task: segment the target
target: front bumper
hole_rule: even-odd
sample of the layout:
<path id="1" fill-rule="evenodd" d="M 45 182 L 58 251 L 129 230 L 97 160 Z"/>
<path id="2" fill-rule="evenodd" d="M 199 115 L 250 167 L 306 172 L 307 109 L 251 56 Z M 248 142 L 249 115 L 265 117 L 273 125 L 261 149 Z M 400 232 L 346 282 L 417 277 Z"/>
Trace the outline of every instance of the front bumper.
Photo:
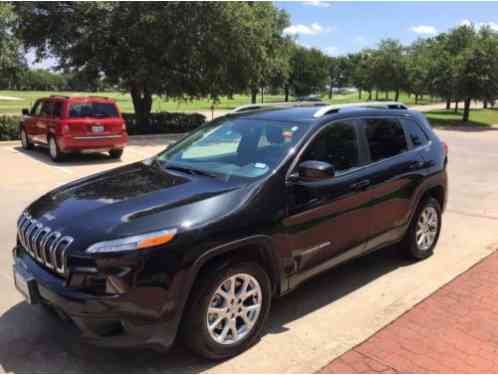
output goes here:
<path id="1" fill-rule="evenodd" d="M 66 288 L 63 279 L 44 269 L 28 256 L 18 256 L 14 248 L 14 270 L 30 276 L 35 280 L 36 290 L 36 297 L 33 303 L 41 303 L 57 314 L 65 322 L 77 328 L 83 341 L 100 346 L 115 347 L 143 347 L 161 350 L 165 350 L 171 347 L 174 342 L 178 326 L 179 319 L 159 317 L 152 317 L 145 311 L 141 311 L 140 300 L 145 298 L 131 291 L 127 294 L 99 296 L 86 293 L 76 289 Z"/>

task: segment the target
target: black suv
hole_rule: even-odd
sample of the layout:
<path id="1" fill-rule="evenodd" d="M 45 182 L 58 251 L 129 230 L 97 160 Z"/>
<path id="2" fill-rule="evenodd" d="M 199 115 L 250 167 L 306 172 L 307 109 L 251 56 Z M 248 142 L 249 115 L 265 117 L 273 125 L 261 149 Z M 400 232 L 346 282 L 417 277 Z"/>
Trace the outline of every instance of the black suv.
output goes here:
<path id="1" fill-rule="evenodd" d="M 438 239 L 447 193 L 447 147 L 435 135 L 425 117 L 398 104 L 366 104 L 341 107 L 299 105 L 238 111 L 207 123 L 155 157 L 72 182 L 46 194 L 30 205 L 19 219 L 14 271 L 16 286 L 29 302 L 43 304 L 76 325 L 85 340 L 102 345 L 170 348 L 178 333 L 189 347 L 206 357 L 220 359 L 234 355 L 246 349 L 262 335 L 273 297 L 284 295 L 312 276 L 353 258 L 388 245 L 399 243 L 399 250 L 418 261 L 431 255 Z"/>

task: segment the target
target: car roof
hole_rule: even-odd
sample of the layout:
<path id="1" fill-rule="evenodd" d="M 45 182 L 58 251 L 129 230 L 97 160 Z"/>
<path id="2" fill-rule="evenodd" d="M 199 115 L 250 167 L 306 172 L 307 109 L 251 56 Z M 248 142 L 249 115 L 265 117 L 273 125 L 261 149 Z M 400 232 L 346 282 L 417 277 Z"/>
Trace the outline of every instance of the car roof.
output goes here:
<path id="1" fill-rule="evenodd" d="M 39 100 L 52 100 L 59 101 L 80 102 L 108 102 L 115 103 L 115 100 L 111 98 L 100 96 L 70 96 L 54 95 L 50 95 L 52 96 L 40 98 Z"/>
<path id="2" fill-rule="evenodd" d="M 343 118 L 354 118 L 366 116 L 409 116 L 417 113 L 408 109 L 388 108 L 374 108 L 367 106 L 363 106 L 353 105 L 349 107 L 346 105 L 335 109 L 333 108 L 327 113 L 317 116 L 318 111 L 325 112 L 324 107 L 308 106 L 299 106 L 258 108 L 257 110 L 237 113 L 232 113 L 231 116 L 235 116 L 239 118 L 244 118 L 258 120 L 264 120 L 288 122 L 294 122 L 303 124 L 320 124 Z"/>

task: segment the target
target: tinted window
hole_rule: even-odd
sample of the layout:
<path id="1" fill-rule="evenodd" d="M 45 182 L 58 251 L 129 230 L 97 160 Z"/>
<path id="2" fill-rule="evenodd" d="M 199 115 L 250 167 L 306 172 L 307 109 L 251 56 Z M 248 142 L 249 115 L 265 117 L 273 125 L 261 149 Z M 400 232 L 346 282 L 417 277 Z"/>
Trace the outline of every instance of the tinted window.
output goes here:
<path id="1" fill-rule="evenodd" d="M 352 123 L 346 122 L 338 122 L 329 125 L 319 133 L 305 151 L 303 156 L 302 161 L 310 160 L 314 160 L 326 162 L 332 164 L 337 171 L 345 171 L 359 165 L 359 154 L 358 141 L 355 129 Z"/>
<path id="2" fill-rule="evenodd" d="M 40 116 L 45 117 L 51 117 L 53 112 L 54 103 L 51 101 L 44 101 L 41 109 Z"/>
<path id="3" fill-rule="evenodd" d="M 408 135 L 414 147 L 417 147 L 425 144 L 429 141 L 427 136 L 420 127 L 416 121 L 412 120 L 403 120 L 404 125 Z"/>
<path id="4" fill-rule="evenodd" d="M 33 107 L 31 113 L 32 116 L 39 116 L 41 111 L 42 105 L 42 101 L 37 101 Z"/>
<path id="5" fill-rule="evenodd" d="M 55 101 L 57 102 L 54 102 L 53 113 L 53 117 L 59 118 L 62 117 L 63 107 L 63 102 L 59 101 Z"/>
<path id="6" fill-rule="evenodd" d="M 71 104 L 69 111 L 69 118 L 82 118 L 86 117 L 99 118 L 105 118 L 118 117 L 119 115 L 116 107 L 113 103 L 89 102 L 85 102 L 81 103 L 77 103 Z"/>
<path id="7" fill-rule="evenodd" d="M 408 149 L 404 132 L 402 127 L 398 120 L 384 118 L 366 119 L 366 134 L 369 145 L 370 155 L 373 162 L 398 155 Z"/>

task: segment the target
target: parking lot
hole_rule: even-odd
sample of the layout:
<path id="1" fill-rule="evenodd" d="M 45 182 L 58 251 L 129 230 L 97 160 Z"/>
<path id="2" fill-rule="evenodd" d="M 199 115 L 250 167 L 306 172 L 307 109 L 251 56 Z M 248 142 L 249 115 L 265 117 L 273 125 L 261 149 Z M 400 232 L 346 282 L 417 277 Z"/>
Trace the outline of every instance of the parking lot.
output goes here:
<path id="1" fill-rule="evenodd" d="M 96 172 L 143 159 L 161 150 L 170 139 L 163 137 L 132 140 L 121 161 L 110 160 L 106 155 L 86 155 L 71 158 L 60 164 L 53 163 L 45 151 L 38 150 L 26 152 L 16 143 L 0 144 L 0 205 L 2 216 L 0 223 L 0 238 L 3 249 L 0 253 L 0 370 L 8 372 L 310 372 L 318 370 L 334 358 L 364 340 L 498 247 L 498 129 L 468 131 L 458 130 L 442 130 L 437 133 L 449 145 L 449 181 L 450 187 L 448 208 L 443 218 L 443 231 L 434 256 L 417 264 L 405 261 L 398 253 L 396 248 L 388 248 L 335 269 L 310 281 L 288 296 L 274 302 L 266 334 L 255 347 L 233 359 L 220 363 L 208 362 L 193 356 L 179 345 L 166 355 L 149 351 L 114 350 L 97 348 L 81 344 L 73 332 L 68 330 L 54 317 L 37 306 L 27 305 L 13 286 L 11 250 L 15 242 L 15 226 L 18 215 L 29 203 L 48 190 L 68 181 Z"/>

